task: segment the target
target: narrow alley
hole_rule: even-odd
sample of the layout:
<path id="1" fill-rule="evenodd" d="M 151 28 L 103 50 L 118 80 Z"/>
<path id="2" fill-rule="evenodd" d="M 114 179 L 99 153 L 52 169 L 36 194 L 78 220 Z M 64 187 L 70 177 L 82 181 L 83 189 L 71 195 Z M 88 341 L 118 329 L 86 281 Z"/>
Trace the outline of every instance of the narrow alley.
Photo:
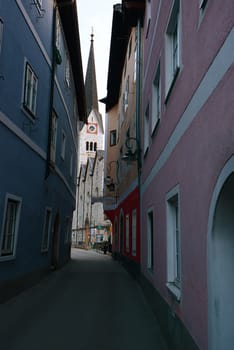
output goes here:
<path id="1" fill-rule="evenodd" d="M 13 350 L 66 349 L 76 348 L 80 350 L 103 349 L 117 350 L 122 349 L 166 350 L 156 319 L 146 301 L 140 288 L 136 282 L 119 263 L 115 261 L 109 256 L 91 251 L 85 251 L 72 249 L 72 260 L 63 268 L 50 274 L 38 284 L 0 306 L 1 321 L 0 328 L 1 349 Z"/>

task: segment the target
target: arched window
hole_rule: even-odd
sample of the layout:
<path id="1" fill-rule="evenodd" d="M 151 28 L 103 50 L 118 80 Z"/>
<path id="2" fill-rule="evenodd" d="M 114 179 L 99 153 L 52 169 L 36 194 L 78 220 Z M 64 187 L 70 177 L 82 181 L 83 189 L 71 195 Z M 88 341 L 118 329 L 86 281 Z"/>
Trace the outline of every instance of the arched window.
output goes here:
<path id="1" fill-rule="evenodd" d="M 97 142 L 95 142 L 94 145 L 94 151 L 98 150 L 97 149 Z"/>
<path id="2" fill-rule="evenodd" d="M 86 145 L 86 151 L 90 150 L 89 149 L 89 142 L 87 140 Z"/>
<path id="3" fill-rule="evenodd" d="M 93 142 L 90 142 L 90 151 L 93 151 Z"/>

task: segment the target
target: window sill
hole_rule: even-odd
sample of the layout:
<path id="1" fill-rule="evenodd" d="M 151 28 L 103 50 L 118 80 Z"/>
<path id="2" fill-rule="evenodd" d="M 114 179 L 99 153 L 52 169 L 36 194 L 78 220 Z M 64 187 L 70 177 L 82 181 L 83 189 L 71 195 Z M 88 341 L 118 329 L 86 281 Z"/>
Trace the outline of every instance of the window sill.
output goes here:
<path id="1" fill-rule="evenodd" d="M 172 282 L 168 282 L 166 285 L 166 286 L 169 291 L 173 296 L 173 298 L 174 296 L 179 303 L 181 300 L 181 290 L 176 284 Z"/>
<path id="2" fill-rule="evenodd" d="M 152 137 L 154 137 L 155 134 L 157 129 L 158 129 L 160 122 L 160 115 L 157 120 L 157 121 L 152 129 L 151 136 Z"/>
<path id="3" fill-rule="evenodd" d="M 167 91 L 165 101 L 165 103 L 166 105 L 170 96 L 176 81 L 180 71 L 180 67 L 177 67 L 177 68 L 171 81 Z"/>
<path id="4" fill-rule="evenodd" d="M 47 254 L 48 252 L 48 248 L 43 248 L 45 249 L 41 249 L 41 253 L 43 254 Z"/>
<path id="5" fill-rule="evenodd" d="M 144 158 L 146 158 L 149 150 L 149 146 L 147 146 L 144 151 Z"/>
<path id="6" fill-rule="evenodd" d="M 15 255 L 4 255 L 0 256 L 0 262 L 3 261 L 8 261 L 15 260 L 16 259 Z"/>
<path id="7" fill-rule="evenodd" d="M 23 104 L 21 109 L 22 111 L 28 119 L 31 119 L 29 120 L 33 123 L 35 123 L 37 118 L 36 117 L 28 108 L 26 108 L 28 107 Z"/>

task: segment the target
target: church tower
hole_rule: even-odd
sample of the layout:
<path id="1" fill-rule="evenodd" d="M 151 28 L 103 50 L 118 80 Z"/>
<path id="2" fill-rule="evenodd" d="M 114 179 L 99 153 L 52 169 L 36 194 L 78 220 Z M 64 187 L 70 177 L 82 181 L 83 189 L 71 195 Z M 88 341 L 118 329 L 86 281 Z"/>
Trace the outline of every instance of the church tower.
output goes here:
<path id="1" fill-rule="evenodd" d="M 86 164 L 89 157 L 94 158 L 96 150 L 103 150 L 104 140 L 104 131 L 102 117 L 99 112 L 97 91 L 96 76 L 95 64 L 94 51 L 94 35 L 92 32 L 91 36 L 91 40 L 89 56 L 88 61 L 85 82 L 85 88 L 87 109 L 88 123 L 84 125 L 80 133 L 80 164 Z"/>
<path id="2" fill-rule="evenodd" d="M 76 209 L 73 216 L 73 224 L 72 243 L 74 246 L 85 245 L 86 248 L 90 247 L 92 243 L 97 242 L 100 236 L 104 237 L 104 230 L 101 228 L 104 224 L 104 220 L 103 203 L 99 199 L 103 197 L 104 165 L 104 132 L 102 116 L 99 112 L 97 90 L 94 51 L 94 36 L 92 32 L 85 82 L 85 88 L 87 112 L 87 124 L 84 124 L 80 131 L 79 144 L 79 157 L 78 172 Z"/>

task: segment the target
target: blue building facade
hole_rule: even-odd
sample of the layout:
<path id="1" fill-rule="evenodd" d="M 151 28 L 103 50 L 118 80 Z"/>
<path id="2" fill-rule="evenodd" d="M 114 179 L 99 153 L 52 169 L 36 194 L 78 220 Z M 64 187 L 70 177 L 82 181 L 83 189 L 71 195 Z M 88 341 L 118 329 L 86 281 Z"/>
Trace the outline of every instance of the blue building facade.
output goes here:
<path id="1" fill-rule="evenodd" d="M 73 211 L 75 207 L 76 175 L 78 147 L 78 121 L 86 118 L 85 98 L 76 3 L 72 1 L 15 0 L 10 2 L 0 1 L 0 181 L 0 297 L 10 296 L 19 287 L 20 289 L 36 279 L 50 268 L 63 265 L 70 258 L 70 237 Z"/>

